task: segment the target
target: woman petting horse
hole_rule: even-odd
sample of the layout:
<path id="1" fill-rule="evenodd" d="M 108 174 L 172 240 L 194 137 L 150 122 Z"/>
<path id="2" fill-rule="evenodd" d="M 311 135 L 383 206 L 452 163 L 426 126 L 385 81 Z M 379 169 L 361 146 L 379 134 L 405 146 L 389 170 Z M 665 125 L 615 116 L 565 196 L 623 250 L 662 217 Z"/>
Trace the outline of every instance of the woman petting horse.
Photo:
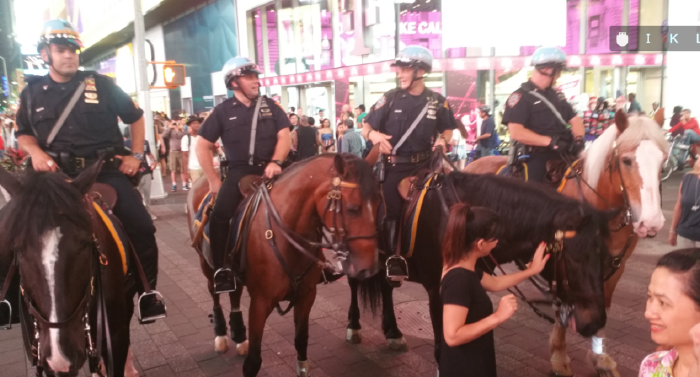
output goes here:
<path id="1" fill-rule="evenodd" d="M 623 273 L 626 260 L 632 255 L 639 237 L 653 237 L 663 227 L 664 219 L 661 209 L 659 173 L 669 147 L 659 126 L 663 121 L 663 111 L 658 111 L 653 120 L 645 116 L 628 116 L 621 110 L 615 114 L 615 127 L 610 127 L 592 144 L 559 186 L 559 191 L 566 196 L 584 201 L 601 210 L 622 209 L 622 213 L 610 221 L 611 238 L 607 239 L 610 256 L 605 263 L 605 306 L 610 309 L 613 292 Z M 562 376 L 572 376 L 570 361 L 566 355 L 565 328 L 557 323 L 552 334 L 552 367 L 554 372 Z M 588 355 L 601 374 L 618 376 L 615 363 L 605 352 L 603 345 L 604 334 L 600 332 L 592 340 L 592 352 Z M 495 173 L 506 164 L 506 157 L 486 157 L 474 162 L 466 167 L 465 172 L 474 173 Z"/>
<path id="2" fill-rule="evenodd" d="M 284 300 L 291 301 L 288 309 L 293 307 L 296 328 L 295 345 L 297 352 L 297 376 L 304 377 L 309 375 L 310 364 L 307 358 L 308 330 L 309 314 L 316 295 L 316 285 L 320 281 L 323 264 L 322 247 L 334 250 L 345 274 L 359 279 L 368 278 L 378 272 L 378 259 L 375 215 L 380 203 L 373 174 L 368 164 L 354 156 L 326 154 L 294 164 L 270 183 L 264 183 L 255 190 L 250 200 L 259 204 L 250 221 L 248 233 L 240 234 L 245 261 L 241 266 L 245 273 L 244 281 L 251 298 L 249 313 L 249 353 L 243 365 L 243 373 L 245 377 L 257 375 L 261 365 L 261 346 L 264 326 L 267 318 L 275 307 L 282 313 L 279 303 Z M 232 339 L 239 344 L 245 340 L 245 329 L 240 312 L 240 294 L 243 289 L 240 285 L 236 292 L 231 293 L 231 313 Z M 213 271 L 200 252 L 202 269 L 209 282 L 210 291 L 214 300 L 214 318 L 217 338 L 227 333 L 218 298 L 213 289 Z M 192 216 L 195 203 L 201 203 L 206 194 L 206 180 L 199 180 L 192 189 L 194 193 L 188 197 L 188 214 Z"/>
<path id="3" fill-rule="evenodd" d="M 418 190 L 425 189 L 421 212 L 412 234 L 416 238 L 408 261 L 409 280 L 421 283 L 428 293 L 430 314 L 435 336 L 435 356 L 438 361 L 443 311 L 440 295 L 440 281 L 443 265 L 440 251 L 448 217 L 448 207 L 459 202 L 488 208 L 496 212 L 503 221 L 498 244 L 491 254 L 495 258 L 481 261 L 479 268 L 490 273 L 495 269 L 494 261 L 501 264 L 518 260 L 526 262 L 532 259 L 538 245 L 543 241 L 548 243 L 553 254 L 546 267 L 544 276 L 555 282 L 556 288 L 548 294 L 553 302 L 559 304 L 561 321 L 570 325 L 583 336 L 591 336 L 604 326 L 606 321 L 603 298 L 603 276 L 601 256 L 608 253 L 605 241 L 609 232 L 607 226 L 611 214 L 601 212 L 588 205 L 566 197 L 546 188 L 492 175 L 477 175 L 454 172 L 425 184 L 417 183 Z M 363 295 L 373 307 L 378 306 L 378 299 L 382 300 L 382 328 L 391 348 L 397 349 L 406 348 L 405 341 L 397 325 L 393 307 L 392 289 L 381 275 L 360 286 Z M 352 295 L 347 336 L 349 342 L 359 342 L 359 308 L 356 300 L 358 281 L 349 279 Z"/>
<path id="4" fill-rule="evenodd" d="M 38 376 L 44 371 L 49 375 L 76 376 L 89 358 L 91 373 L 100 371 L 100 359 L 107 361 L 108 376 L 138 375 L 131 362 L 126 366 L 130 342 L 129 323 L 134 310 L 133 300 L 136 290 L 134 284 L 127 285 L 125 277 L 127 264 L 117 243 L 107 225 L 87 194 L 101 169 L 102 162 L 97 162 L 71 182 L 63 173 L 30 173 L 21 185 L 11 175 L 0 168 L 0 185 L 11 194 L 12 199 L 3 210 L 0 225 L 0 264 L 10 266 L 12 262 L 21 278 L 22 303 L 13 308 L 21 313 L 23 335 L 28 358 L 36 364 Z"/>

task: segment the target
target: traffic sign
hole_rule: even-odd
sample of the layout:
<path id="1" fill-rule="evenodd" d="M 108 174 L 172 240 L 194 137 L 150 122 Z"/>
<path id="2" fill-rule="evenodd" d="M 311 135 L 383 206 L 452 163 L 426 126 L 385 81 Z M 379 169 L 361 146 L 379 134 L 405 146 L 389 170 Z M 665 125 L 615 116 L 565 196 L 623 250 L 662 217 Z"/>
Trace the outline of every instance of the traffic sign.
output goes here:
<path id="1" fill-rule="evenodd" d="M 164 83 L 168 86 L 182 86 L 186 85 L 186 73 L 185 66 L 181 64 L 165 64 L 163 67 L 163 73 Z"/>

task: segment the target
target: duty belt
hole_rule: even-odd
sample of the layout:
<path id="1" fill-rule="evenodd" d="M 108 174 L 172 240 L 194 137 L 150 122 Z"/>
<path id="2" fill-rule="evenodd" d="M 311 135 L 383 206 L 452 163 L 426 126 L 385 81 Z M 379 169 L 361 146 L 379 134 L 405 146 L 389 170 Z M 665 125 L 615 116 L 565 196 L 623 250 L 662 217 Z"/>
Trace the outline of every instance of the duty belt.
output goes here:
<path id="1" fill-rule="evenodd" d="M 120 159 L 115 158 L 116 154 L 114 148 L 106 148 L 98 151 L 93 155 L 89 157 L 79 157 L 70 152 L 48 150 L 46 153 L 56 162 L 63 172 L 69 175 L 73 175 L 78 174 L 98 160 L 100 155 L 104 155 L 104 164 L 102 168 L 104 170 L 114 170 L 118 169 L 121 163 Z"/>
<path id="2" fill-rule="evenodd" d="M 416 163 L 424 161 L 428 159 L 431 155 L 433 151 L 428 150 L 409 155 L 385 155 L 384 157 L 387 163 L 394 164 L 412 163 Z"/>

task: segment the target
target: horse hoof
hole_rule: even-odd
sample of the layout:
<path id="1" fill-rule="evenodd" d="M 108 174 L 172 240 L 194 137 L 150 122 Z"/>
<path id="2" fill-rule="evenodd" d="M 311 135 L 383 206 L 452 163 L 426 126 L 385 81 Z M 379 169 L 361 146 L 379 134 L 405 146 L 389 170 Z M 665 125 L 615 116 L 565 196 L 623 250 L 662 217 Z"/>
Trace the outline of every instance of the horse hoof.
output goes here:
<path id="1" fill-rule="evenodd" d="M 609 377 L 620 377 L 620 375 L 616 369 L 617 365 L 615 361 L 607 354 L 596 354 L 589 350 L 588 353 L 588 361 L 595 367 L 598 372 L 598 376 Z"/>
<path id="2" fill-rule="evenodd" d="M 310 372 L 311 366 L 309 360 L 301 361 L 297 360 L 297 377 L 308 377 L 310 376 Z"/>
<path id="3" fill-rule="evenodd" d="M 552 372 L 551 375 L 558 377 L 573 377 L 573 371 L 570 364 L 570 358 L 566 355 L 563 360 L 561 357 L 552 356 L 551 361 Z"/>
<path id="4" fill-rule="evenodd" d="M 349 329 L 348 327 L 347 332 L 346 339 L 348 343 L 353 344 L 360 344 L 361 340 L 360 331 L 355 329 Z"/>
<path id="5" fill-rule="evenodd" d="M 390 349 L 401 352 L 407 352 L 408 350 L 408 346 L 406 341 L 404 337 L 400 337 L 402 338 L 394 339 L 388 339 Z"/>
<path id="6" fill-rule="evenodd" d="M 229 347 L 228 342 L 228 338 L 225 336 L 216 336 L 215 341 L 215 351 L 220 354 L 226 353 L 228 351 Z"/>
<path id="7" fill-rule="evenodd" d="M 241 356 L 245 356 L 248 354 L 249 344 L 248 340 L 247 340 L 242 343 L 236 345 L 236 349 L 238 354 Z"/>

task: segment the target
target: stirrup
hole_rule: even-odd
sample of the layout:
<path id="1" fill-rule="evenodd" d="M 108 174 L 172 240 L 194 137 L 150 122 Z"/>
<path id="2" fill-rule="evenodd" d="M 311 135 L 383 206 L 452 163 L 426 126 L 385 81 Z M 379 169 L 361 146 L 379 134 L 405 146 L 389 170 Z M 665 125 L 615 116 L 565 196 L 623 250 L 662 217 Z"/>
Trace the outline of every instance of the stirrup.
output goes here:
<path id="1" fill-rule="evenodd" d="M 227 274 L 232 272 L 229 268 L 220 268 L 215 272 L 213 277 L 215 294 L 220 294 L 224 293 L 235 292 L 237 288 L 236 282 L 235 279 L 232 281 L 229 279 Z M 217 289 L 217 283 L 216 285 L 217 279 L 215 278 L 221 273 L 225 274 L 226 279 L 229 283 L 233 285 L 233 289 L 220 289 L 222 290 Z"/>
<path id="2" fill-rule="evenodd" d="M 0 313 L 4 310 L 5 305 L 7 308 L 8 318 L 7 323 L 0 323 L 0 330 L 7 330 L 12 329 L 12 307 L 9 301 L 6 300 L 0 301 Z"/>
<path id="3" fill-rule="evenodd" d="M 137 303 L 137 313 L 139 322 L 143 323 L 147 323 L 152 322 L 158 319 L 166 318 L 165 310 L 167 310 L 165 302 L 163 298 L 162 294 L 155 290 L 148 291 L 150 292 L 145 292 L 139 296 Z M 155 296 L 159 299 L 163 306 L 164 313 L 150 316 L 144 318 L 142 315 L 142 308 L 141 304 L 143 299 L 149 296 Z"/>
<path id="4" fill-rule="evenodd" d="M 395 255 L 388 258 L 385 263 L 386 268 L 387 278 L 392 285 L 396 285 L 400 286 L 404 280 L 409 279 L 408 272 L 408 268 L 407 261 L 401 256 Z M 397 260 L 401 262 L 403 266 L 403 271 L 406 271 L 405 275 L 394 275 L 390 274 L 390 261 Z"/>

